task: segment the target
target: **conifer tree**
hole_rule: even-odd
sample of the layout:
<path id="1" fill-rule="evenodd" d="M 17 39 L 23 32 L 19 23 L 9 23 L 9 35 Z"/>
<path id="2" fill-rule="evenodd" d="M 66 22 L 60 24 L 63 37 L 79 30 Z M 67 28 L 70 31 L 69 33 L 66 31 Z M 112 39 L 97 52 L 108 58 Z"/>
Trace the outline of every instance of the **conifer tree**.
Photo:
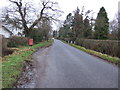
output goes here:
<path id="1" fill-rule="evenodd" d="M 92 30 L 89 22 L 89 19 L 86 17 L 84 20 L 84 38 L 91 38 L 92 34 Z"/>
<path id="2" fill-rule="evenodd" d="M 109 29 L 109 24 L 108 20 L 109 20 L 107 16 L 107 13 L 104 7 L 102 7 L 102 9 L 101 7 L 97 17 L 95 25 L 95 31 L 94 35 L 95 39 L 108 39 Z"/>
<path id="3" fill-rule="evenodd" d="M 83 21 L 83 16 L 79 13 L 80 11 L 78 7 L 77 10 L 76 10 L 73 18 L 73 22 L 72 27 L 75 34 L 75 37 L 78 38 L 82 38 L 84 36 L 83 27 L 84 26 Z"/>

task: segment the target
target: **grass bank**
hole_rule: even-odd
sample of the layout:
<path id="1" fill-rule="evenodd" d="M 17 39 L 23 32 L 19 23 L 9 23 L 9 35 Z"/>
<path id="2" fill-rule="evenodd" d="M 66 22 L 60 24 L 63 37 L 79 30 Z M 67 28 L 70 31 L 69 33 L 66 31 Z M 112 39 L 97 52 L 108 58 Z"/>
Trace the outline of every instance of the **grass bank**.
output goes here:
<path id="1" fill-rule="evenodd" d="M 49 41 L 47 42 L 41 42 L 38 44 L 34 45 L 31 47 L 32 46 L 21 47 L 19 48 L 12 54 L 3 58 L 2 63 L 2 88 L 12 88 L 14 83 L 15 83 L 17 79 L 22 72 L 24 63 L 25 60 L 29 60 L 31 58 L 32 52 L 33 54 L 36 50 L 37 49 L 40 47 L 46 47 L 51 45 L 53 41 Z"/>
<path id="2" fill-rule="evenodd" d="M 87 49 L 83 47 L 73 44 L 68 44 L 78 49 L 90 54 L 96 56 L 100 58 L 108 61 L 115 64 L 119 64 L 120 66 L 120 58 L 116 57 L 113 57 L 109 55 L 105 54 L 103 54 L 99 52 L 93 50 Z M 64 41 L 62 41 L 65 43 L 68 43 Z"/>

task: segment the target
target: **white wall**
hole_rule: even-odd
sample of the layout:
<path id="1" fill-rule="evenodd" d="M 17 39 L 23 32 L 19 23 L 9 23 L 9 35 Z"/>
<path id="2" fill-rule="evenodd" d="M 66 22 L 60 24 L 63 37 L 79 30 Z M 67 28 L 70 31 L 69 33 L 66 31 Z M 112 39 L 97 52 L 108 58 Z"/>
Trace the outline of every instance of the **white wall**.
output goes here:
<path id="1" fill-rule="evenodd" d="M 5 38 L 9 38 L 10 37 L 10 33 L 5 30 L 4 29 L 1 24 L 0 27 L 0 34 L 4 36 Z"/>

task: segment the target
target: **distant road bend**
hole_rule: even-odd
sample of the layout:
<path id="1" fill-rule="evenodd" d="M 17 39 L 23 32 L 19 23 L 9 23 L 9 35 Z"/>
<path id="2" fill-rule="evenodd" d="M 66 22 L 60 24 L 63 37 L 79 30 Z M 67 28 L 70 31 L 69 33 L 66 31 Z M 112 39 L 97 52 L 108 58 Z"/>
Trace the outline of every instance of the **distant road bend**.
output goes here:
<path id="1" fill-rule="evenodd" d="M 43 50 L 40 50 L 33 55 L 33 57 L 36 63 L 36 77 L 35 88 L 118 88 L 118 67 L 111 64 L 94 56 L 88 54 L 75 48 L 64 43 L 58 40 L 55 40 L 52 46 L 47 48 Z"/>

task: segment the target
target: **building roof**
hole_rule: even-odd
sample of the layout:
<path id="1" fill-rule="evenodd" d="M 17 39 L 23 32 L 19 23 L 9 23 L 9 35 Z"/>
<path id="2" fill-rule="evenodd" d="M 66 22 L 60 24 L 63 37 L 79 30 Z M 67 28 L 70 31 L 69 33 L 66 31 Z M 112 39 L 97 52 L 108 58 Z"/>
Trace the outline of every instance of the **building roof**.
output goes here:
<path id="1" fill-rule="evenodd" d="M 13 33 L 7 28 L 6 27 L 4 22 L 0 21 L 0 28 L 2 28 L 12 35 Z"/>
<path id="2" fill-rule="evenodd" d="M 4 28 L 4 30 L 5 30 L 11 34 L 12 36 L 13 33 L 8 29 L 4 26 L 2 24 L 2 28 Z"/>

